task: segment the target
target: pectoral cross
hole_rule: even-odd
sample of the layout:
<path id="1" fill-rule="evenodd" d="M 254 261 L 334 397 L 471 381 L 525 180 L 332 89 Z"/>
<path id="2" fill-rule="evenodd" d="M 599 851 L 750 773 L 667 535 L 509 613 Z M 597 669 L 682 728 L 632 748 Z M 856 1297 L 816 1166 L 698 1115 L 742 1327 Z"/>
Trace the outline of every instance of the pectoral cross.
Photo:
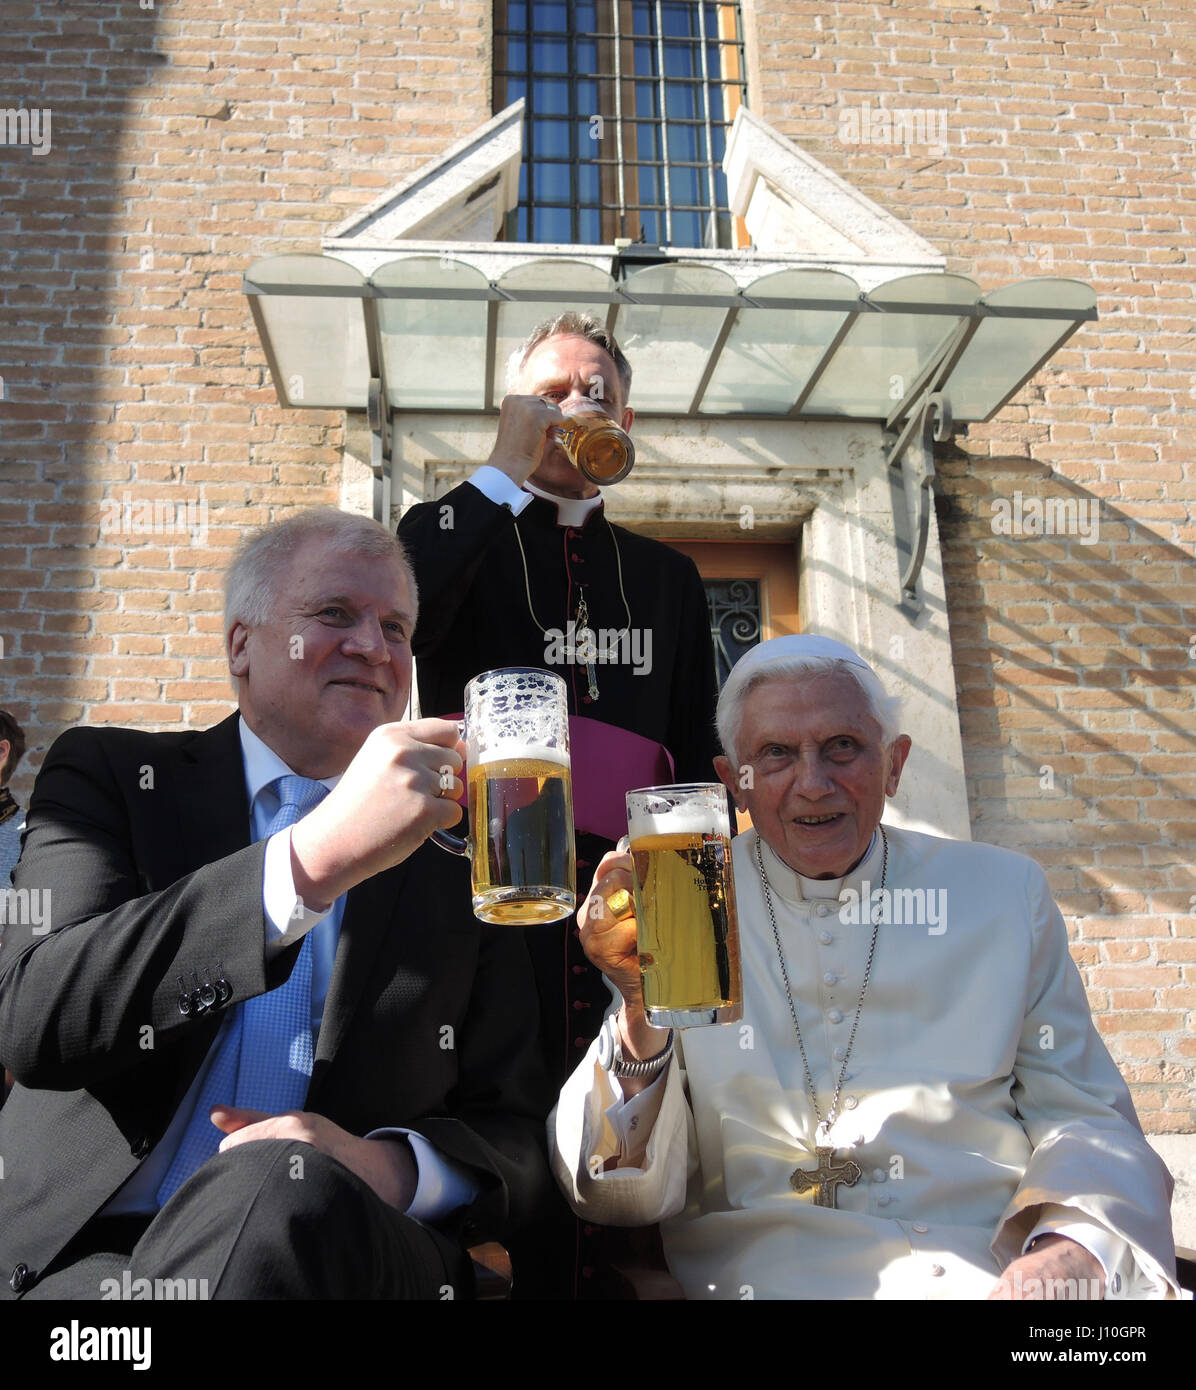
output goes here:
<path id="1" fill-rule="evenodd" d="M 836 1208 L 836 1188 L 840 1185 L 853 1186 L 863 1174 L 855 1161 L 848 1158 L 835 1163 L 833 1147 L 816 1147 L 818 1167 L 811 1172 L 798 1167 L 790 1177 L 790 1186 L 800 1194 L 813 1188 L 815 1205 L 828 1208 Z"/>
<path id="2" fill-rule="evenodd" d="M 567 649 L 568 655 L 580 661 L 585 666 L 590 700 L 595 702 L 600 698 L 595 673 L 595 664 L 598 656 L 595 633 L 589 626 L 588 606 L 584 594 L 579 597 L 576 634 L 577 640 L 577 647 Z"/>

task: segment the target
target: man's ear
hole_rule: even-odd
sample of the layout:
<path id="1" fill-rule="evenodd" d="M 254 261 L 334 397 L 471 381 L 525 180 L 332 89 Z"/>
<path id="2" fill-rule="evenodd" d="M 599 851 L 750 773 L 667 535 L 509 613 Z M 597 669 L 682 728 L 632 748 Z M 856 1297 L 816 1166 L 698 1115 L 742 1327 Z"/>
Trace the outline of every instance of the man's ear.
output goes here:
<path id="1" fill-rule="evenodd" d="M 714 767 L 718 776 L 731 795 L 738 810 L 742 812 L 747 810 L 747 805 L 743 790 L 740 786 L 737 771 L 726 756 L 719 754 L 714 759 Z"/>
<path id="2" fill-rule="evenodd" d="M 635 410 L 627 406 L 622 412 L 621 425 L 625 432 L 630 432 L 633 423 L 635 418 Z"/>
<path id="3" fill-rule="evenodd" d="M 904 765 L 912 747 L 912 742 L 909 736 L 902 734 L 896 738 L 890 748 L 890 761 L 885 786 L 886 796 L 892 797 L 897 790 Z"/>
<path id="4" fill-rule="evenodd" d="M 226 635 L 226 648 L 230 673 L 235 678 L 240 678 L 248 674 L 249 662 L 247 643 L 250 629 L 241 621 L 235 620 Z"/>

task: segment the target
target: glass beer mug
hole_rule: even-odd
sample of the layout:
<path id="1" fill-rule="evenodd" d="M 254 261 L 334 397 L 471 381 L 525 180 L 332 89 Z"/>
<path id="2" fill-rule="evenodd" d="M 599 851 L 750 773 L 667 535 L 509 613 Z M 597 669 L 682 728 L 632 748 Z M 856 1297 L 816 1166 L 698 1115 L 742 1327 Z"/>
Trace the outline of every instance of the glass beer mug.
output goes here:
<path id="1" fill-rule="evenodd" d="M 734 1022 L 742 1017 L 742 989 L 728 809 L 725 788 L 720 784 L 691 784 L 640 789 L 626 794 L 643 998 L 648 1021 L 656 1027 L 688 1027 Z"/>
<path id="2" fill-rule="evenodd" d="M 575 859 L 566 686 L 562 677 L 538 668 L 507 668 L 483 673 L 469 681 L 465 691 L 466 784 L 468 797 L 469 839 L 439 829 L 431 836 L 442 848 L 471 857 L 474 914 L 485 922 L 524 925 L 549 922 L 570 916 L 575 905 Z"/>
<path id="3" fill-rule="evenodd" d="M 591 482 L 598 486 L 610 485 L 625 478 L 633 467 L 635 455 L 634 446 L 628 434 L 595 403 L 583 403 L 567 414 L 565 424 L 556 428 L 555 437 L 574 465 Z"/>

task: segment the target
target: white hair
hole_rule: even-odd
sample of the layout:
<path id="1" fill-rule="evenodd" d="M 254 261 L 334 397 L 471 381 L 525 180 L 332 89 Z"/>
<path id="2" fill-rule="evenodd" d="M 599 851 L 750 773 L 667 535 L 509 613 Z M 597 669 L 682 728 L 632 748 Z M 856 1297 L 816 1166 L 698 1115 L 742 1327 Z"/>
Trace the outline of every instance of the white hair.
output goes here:
<path id="1" fill-rule="evenodd" d="M 339 552 L 395 562 L 408 583 L 413 604 L 417 602 L 417 589 L 410 563 L 397 535 L 372 518 L 331 507 L 312 508 L 258 530 L 240 542 L 225 574 L 225 632 L 235 620 L 253 627 L 270 621 L 296 551 L 311 538 L 327 540 Z"/>
<path id="2" fill-rule="evenodd" d="M 745 667 L 745 674 L 737 679 L 734 667 L 719 697 L 716 719 L 718 733 L 726 756 L 734 766 L 738 764 L 737 748 L 747 697 L 758 686 L 775 681 L 793 681 L 813 675 L 843 672 L 854 680 L 865 696 L 870 712 L 880 726 L 885 747 L 889 746 L 900 732 L 900 698 L 888 695 L 876 674 L 855 662 L 824 656 L 789 656 L 765 664 Z"/>

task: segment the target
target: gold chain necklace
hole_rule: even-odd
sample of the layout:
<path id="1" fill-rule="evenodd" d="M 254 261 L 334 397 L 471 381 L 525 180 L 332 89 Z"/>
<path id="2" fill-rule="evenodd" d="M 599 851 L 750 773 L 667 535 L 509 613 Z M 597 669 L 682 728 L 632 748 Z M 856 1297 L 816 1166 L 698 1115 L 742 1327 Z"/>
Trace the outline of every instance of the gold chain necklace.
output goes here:
<path id="1" fill-rule="evenodd" d="M 815 1205 L 832 1208 L 836 1206 L 836 1191 L 839 1185 L 853 1186 L 863 1175 L 859 1165 L 849 1157 L 835 1162 L 834 1148 L 829 1139 L 830 1130 L 837 1118 L 839 1101 L 869 982 L 883 909 L 879 908 L 873 916 L 873 931 L 851 1033 L 842 1062 L 830 1108 L 825 1120 L 821 1114 L 797 1016 L 769 885 L 763 863 L 760 837 L 758 831 L 755 846 L 757 865 L 781 970 L 787 1000 L 803 1066 L 806 1086 L 817 1123 L 815 1133 L 815 1150 L 819 1165 L 812 1172 L 798 1167 L 790 1177 L 790 1185 L 798 1193 L 813 1189 Z M 880 889 L 883 893 L 887 877 L 888 843 L 883 827 L 878 827 L 882 838 L 883 854 Z"/>

